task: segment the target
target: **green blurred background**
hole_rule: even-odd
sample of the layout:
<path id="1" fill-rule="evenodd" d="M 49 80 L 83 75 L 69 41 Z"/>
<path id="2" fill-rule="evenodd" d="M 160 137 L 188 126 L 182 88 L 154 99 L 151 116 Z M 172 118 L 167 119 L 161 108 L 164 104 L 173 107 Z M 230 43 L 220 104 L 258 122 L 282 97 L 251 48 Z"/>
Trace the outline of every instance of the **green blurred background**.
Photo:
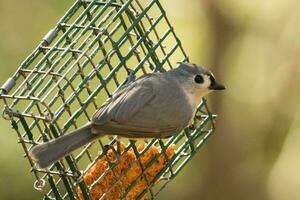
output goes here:
<path id="1" fill-rule="evenodd" d="M 300 144 L 300 109 L 299 105 L 300 87 L 300 0 L 249 1 L 233 0 L 195 0 L 191 1 L 179 0 L 163 0 L 162 2 L 176 31 L 192 61 L 210 68 L 218 79 L 226 84 L 227 88 L 225 92 L 212 94 L 209 99 L 210 106 L 213 111 L 219 114 L 216 134 L 212 136 L 204 147 L 187 166 L 179 176 L 164 190 L 159 199 L 165 199 L 246 200 L 284 200 L 300 200 L 300 158 L 299 154 Z M 8 1 L 0 0 L 0 82 L 3 83 L 16 69 L 21 62 L 33 49 L 73 2 L 72 0 L 22 1 L 12 0 Z M 8 121 L 0 119 L 1 132 L 0 137 L 0 200 L 23 200 L 41 199 L 40 194 L 32 189 L 34 178 L 29 172 L 29 165 L 23 157 L 21 146 L 17 144 L 17 138 Z"/>

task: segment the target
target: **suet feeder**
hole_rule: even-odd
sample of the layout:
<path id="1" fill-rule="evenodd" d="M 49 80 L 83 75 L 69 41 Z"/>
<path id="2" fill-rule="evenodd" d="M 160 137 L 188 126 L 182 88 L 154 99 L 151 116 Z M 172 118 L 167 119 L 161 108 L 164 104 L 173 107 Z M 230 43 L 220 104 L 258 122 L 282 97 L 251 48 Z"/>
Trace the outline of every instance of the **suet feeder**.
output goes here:
<path id="1" fill-rule="evenodd" d="M 193 126 L 178 133 L 174 133 L 174 137 L 163 139 L 153 139 L 146 142 L 139 140 L 135 141 L 121 138 L 120 143 L 116 137 L 102 137 L 97 141 L 87 145 L 46 169 L 39 169 L 28 155 L 28 151 L 37 144 L 42 143 L 70 132 L 88 122 L 96 109 L 120 87 L 145 73 L 167 70 L 177 66 L 176 61 L 189 62 L 181 43 L 167 17 L 164 9 L 159 0 L 77 0 L 59 21 L 55 27 L 48 32 L 36 48 L 24 61 L 13 75 L 2 85 L 0 97 L 4 104 L 3 117 L 11 122 L 12 127 L 17 133 L 18 141 L 22 147 L 31 167 L 31 171 L 35 178 L 34 188 L 40 191 L 45 199 L 154 199 L 167 184 L 175 178 L 201 147 L 214 130 L 214 116 L 208 109 L 205 99 L 200 103 Z"/>

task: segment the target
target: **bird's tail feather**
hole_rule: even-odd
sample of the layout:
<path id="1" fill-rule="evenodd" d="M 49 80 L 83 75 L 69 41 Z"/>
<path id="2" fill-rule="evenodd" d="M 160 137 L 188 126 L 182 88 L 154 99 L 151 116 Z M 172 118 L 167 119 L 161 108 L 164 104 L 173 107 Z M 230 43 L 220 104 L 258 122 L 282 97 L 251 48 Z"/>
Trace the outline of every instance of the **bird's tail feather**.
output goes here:
<path id="1" fill-rule="evenodd" d="M 91 131 L 91 126 L 92 125 L 88 124 L 83 127 L 78 129 L 71 133 L 45 143 L 36 146 L 30 150 L 29 155 L 41 168 L 45 168 L 49 166 L 53 163 L 59 160 L 65 156 L 69 154 L 76 149 L 94 140 L 101 135 L 92 134 Z"/>

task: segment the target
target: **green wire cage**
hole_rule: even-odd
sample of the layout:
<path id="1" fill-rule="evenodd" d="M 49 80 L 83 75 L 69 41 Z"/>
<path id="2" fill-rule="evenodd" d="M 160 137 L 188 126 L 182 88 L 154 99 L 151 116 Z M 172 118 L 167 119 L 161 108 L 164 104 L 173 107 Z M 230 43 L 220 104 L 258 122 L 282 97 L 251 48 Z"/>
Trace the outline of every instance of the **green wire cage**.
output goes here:
<path id="1" fill-rule="evenodd" d="M 131 79 L 153 71 L 163 71 L 176 67 L 178 61 L 188 62 L 188 58 L 166 15 L 165 11 L 158 0 L 77 0 L 59 21 L 56 26 L 47 33 L 38 46 L 25 60 L 11 77 L 2 85 L 0 97 L 4 103 L 3 117 L 11 122 L 12 127 L 17 133 L 18 141 L 22 146 L 31 167 L 31 171 L 36 179 L 33 187 L 42 193 L 44 199 L 154 199 L 165 186 L 178 175 L 187 163 L 205 142 L 214 130 L 214 116 L 208 109 L 205 98 L 200 104 L 192 127 L 186 129 L 170 138 L 164 139 L 154 139 L 147 141 L 135 141 L 124 138 L 110 137 L 102 137 L 97 141 L 87 145 L 46 169 L 39 169 L 28 155 L 28 151 L 35 145 L 68 133 L 83 125 L 90 120 L 95 110 L 120 87 Z M 104 168 L 100 175 L 87 183 L 85 175 L 91 171 L 98 162 L 104 163 Z M 125 169 L 120 169 L 119 165 L 125 155 L 130 152 L 133 156 Z M 156 151 L 146 163 L 142 163 L 143 156 L 154 147 Z M 102 193 L 96 197 L 94 189 L 99 182 L 103 185 L 101 189 Z M 154 173 L 150 174 L 149 169 L 162 160 L 162 164 Z M 128 180 L 128 173 L 133 174 L 131 169 L 135 169 L 135 174 L 130 182 L 125 184 L 123 179 Z M 175 149 L 171 156 L 166 153 L 171 144 Z M 108 176 L 112 177 L 109 183 L 104 184 Z M 135 190 L 135 197 L 128 196 Z M 143 187 L 137 188 L 143 180 Z"/>

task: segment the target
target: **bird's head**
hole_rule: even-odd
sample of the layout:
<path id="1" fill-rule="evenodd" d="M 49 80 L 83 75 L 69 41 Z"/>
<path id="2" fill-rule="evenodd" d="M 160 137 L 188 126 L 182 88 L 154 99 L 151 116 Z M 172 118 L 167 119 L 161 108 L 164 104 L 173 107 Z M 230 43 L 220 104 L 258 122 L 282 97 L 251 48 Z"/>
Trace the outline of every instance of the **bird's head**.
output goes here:
<path id="1" fill-rule="evenodd" d="M 181 74 L 180 82 L 189 96 L 199 103 L 200 99 L 204 96 L 213 91 L 218 90 L 224 90 L 225 86 L 222 84 L 217 82 L 212 72 L 203 67 L 199 66 L 195 64 L 185 63 L 178 63 L 180 64 L 178 68 L 177 69 L 179 73 L 180 74 Z"/>

